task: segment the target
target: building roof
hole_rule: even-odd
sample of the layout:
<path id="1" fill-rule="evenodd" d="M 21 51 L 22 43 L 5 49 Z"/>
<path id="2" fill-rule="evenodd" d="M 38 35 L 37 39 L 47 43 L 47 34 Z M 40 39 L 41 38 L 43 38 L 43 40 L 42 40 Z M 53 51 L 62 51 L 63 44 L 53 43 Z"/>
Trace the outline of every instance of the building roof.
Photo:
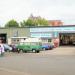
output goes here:
<path id="1" fill-rule="evenodd" d="M 0 29 L 11 29 L 14 28 L 12 29 L 17 28 L 37 28 L 48 27 L 75 27 L 75 25 L 62 25 L 60 26 L 32 26 L 20 27 L 0 27 Z"/>

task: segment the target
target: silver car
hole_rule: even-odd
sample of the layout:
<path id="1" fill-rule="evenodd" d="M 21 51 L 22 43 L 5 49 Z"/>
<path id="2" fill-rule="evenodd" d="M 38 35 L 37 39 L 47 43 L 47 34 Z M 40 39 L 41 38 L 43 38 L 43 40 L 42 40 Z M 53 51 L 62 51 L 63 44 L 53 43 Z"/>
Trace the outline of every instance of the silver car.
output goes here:
<path id="1" fill-rule="evenodd" d="M 8 51 L 12 51 L 12 47 L 11 47 L 7 44 L 3 44 L 5 52 L 6 51 L 7 52 Z"/>

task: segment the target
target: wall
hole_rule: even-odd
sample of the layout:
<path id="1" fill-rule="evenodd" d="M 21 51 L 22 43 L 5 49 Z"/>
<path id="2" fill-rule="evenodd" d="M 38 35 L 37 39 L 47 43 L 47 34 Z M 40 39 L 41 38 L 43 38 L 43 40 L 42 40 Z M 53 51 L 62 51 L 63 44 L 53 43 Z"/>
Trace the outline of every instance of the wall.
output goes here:
<path id="1" fill-rule="evenodd" d="M 29 28 L 0 28 L 0 34 L 7 34 L 7 40 L 8 42 L 8 38 L 16 36 L 14 37 L 30 37 L 30 32 Z"/>

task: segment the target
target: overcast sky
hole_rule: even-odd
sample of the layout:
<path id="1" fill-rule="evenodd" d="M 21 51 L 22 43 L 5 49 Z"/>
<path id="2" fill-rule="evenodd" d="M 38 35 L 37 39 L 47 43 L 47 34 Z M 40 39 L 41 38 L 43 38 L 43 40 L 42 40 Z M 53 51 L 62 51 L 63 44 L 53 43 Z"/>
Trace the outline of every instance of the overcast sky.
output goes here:
<path id="1" fill-rule="evenodd" d="M 11 19 L 14 19 L 18 21 L 19 22 L 25 19 L 25 20 L 31 15 L 29 14 L 33 14 L 35 16 L 40 16 L 49 20 L 54 20 L 52 19 L 57 20 L 61 20 L 65 23 L 63 24 L 75 24 L 75 0 L 0 0 L 0 25 L 4 25 L 5 23 Z"/>

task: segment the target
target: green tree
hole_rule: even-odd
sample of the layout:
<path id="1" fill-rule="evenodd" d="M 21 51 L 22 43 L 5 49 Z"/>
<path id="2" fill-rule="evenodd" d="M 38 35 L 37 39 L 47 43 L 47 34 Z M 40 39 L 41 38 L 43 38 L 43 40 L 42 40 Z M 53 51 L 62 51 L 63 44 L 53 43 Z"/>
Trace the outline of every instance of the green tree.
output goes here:
<path id="1" fill-rule="evenodd" d="M 20 22 L 21 27 L 30 26 L 35 26 L 36 24 L 33 19 L 28 19 L 25 21 L 24 19 L 23 22 Z"/>
<path id="2" fill-rule="evenodd" d="M 47 20 L 43 18 L 39 18 L 38 20 L 37 18 L 37 22 L 39 26 L 47 26 L 48 25 L 48 21 Z"/>
<path id="3" fill-rule="evenodd" d="M 21 27 L 30 26 L 47 26 L 48 25 L 48 21 L 42 18 L 38 18 L 34 19 L 32 18 L 28 18 L 30 19 L 25 20 L 27 21 L 23 20 L 24 21 L 20 23 Z"/>
<path id="4" fill-rule="evenodd" d="M 19 23 L 18 22 L 14 20 L 12 20 L 8 21 L 5 25 L 5 27 L 19 27 Z"/>
<path id="5" fill-rule="evenodd" d="M 35 23 L 33 19 L 29 19 L 26 21 L 26 25 L 29 26 L 35 26 Z"/>
<path id="6" fill-rule="evenodd" d="M 24 19 L 23 22 L 20 22 L 21 27 L 25 27 L 26 25 L 26 23 Z"/>

